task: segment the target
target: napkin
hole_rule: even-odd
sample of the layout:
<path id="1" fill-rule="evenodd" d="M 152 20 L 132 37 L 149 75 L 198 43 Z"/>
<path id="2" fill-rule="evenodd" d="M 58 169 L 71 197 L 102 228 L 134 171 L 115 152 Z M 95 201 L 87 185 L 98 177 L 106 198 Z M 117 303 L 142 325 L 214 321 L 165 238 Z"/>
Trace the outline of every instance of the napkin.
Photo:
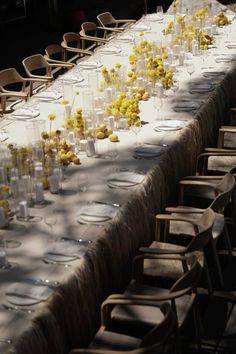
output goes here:
<path id="1" fill-rule="evenodd" d="M 120 53 L 121 51 L 121 49 L 114 46 L 109 46 L 107 47 L 101 47 L 103 48 L 99 49 L 99 53 L 108 54 L 113 54 Z"/>
<path id="2" fill-rule="evenodd" d="M 164 152 L 164 148 L 160 146 L 152 144 L 143 144 L 143 145 L 136 148 L 135 151 L 135 156 L 143 158 L 155 158 L 159 156 Z"/>
<path id="3" fill-rule="evenodd" d="M 52 100 L 56 100 L 62 97 L 62 96 L 59 92 L 55 91 L 43 91 L 41 92 L 40 92 L 34 95 L 34 97 L 40 100 L 46 100 L 50 101 Z"/>
<path id="4" fill-rule="evenodd" d="M 139 23 L 135 25 L 132 27 L 133 30 L 138 31 L 147 31 L 151 29 L 151 27 L 150 27 L 145 24 L 139 24 Z"/>
<path id="5" fill-rule="evenodd" d="M 110 220 L 116 215 L 117 209 L 117 208 L 110 205 L 98 203 L 93 202 L 81 207 L 78 213 L 77 214 L 77 221 L 81 223 L 95 223 L 104 222 Z"/>
<path id="6" fill-rule="evenodd" d="M 129 187 L 134 186 L 138 184 L 142 183 L 145 177 L 143 174 L 135 172 L 136 171 L 120 171 L 111 175 L 110 175 L 107 181 L 108 186 L 115 187 Z"/>
<path id="7" fill-rule="evenodd" d="M 213 86 L 213 85 L 209 83 L 204 83 L 204 82 L 202 83 L 192 83 L 190 86 L 190 92 L 193 93 L 201 93 L 208 92 L 212 91 L 214 87 Z"/>
<path id="8" fill-rule="evenodd" d="M 66 242 L 56 242 L 48 248 L 46 253 L 45 255 L 46 257 L 54 255 L 57 256 L 64 256 L 74 258 L 78 258 L 83 257 L 87 250 L 87 249 L 88 248 L 83 245 L 75 244 L 74 242 L 70 242 L 68 241 Z"/>
<path id="9" fill-rule="evenodd" d="M 236 59 L 236 55 L 230 54 L 227 55 L 226 53 L 225 55 L 219 56 L 215 58 L 215 60 L 217 63 L 220 62 L 228 62 L 235 61 Z"/>
<path id="10" fill-rule="evenodd" d="M 236 48 L 236 42 L 230 42 L 226 44 L 226 47 L 231 49 L 232 47 L 232 49 L 235 48 Z"/>
<path id="11" fill-rule="evenodd" d="M 158 125 L 154 127 L 154 130 L 157 131 L 174 131 L 179 130 L 185 127 L 187 122 L 179 120 L 174 120 L 168 119 L 170 120 L 164 120 L 160 122 L 159 123 Z"/>
<path id="12" fill-rule="evenodd" d="M 224 69 L 220 68 L 206 68 L 208 69 L 204 70 L 203 75 L 205 77 L 216 77 L 214 76 L 219 77 L 217 76 L 222 75 L 226 74 L 226 71 Z"/>
<path id="13" fill-rule="evenodd" d="M 79 62 L 78 65 L 83 68 L 92 69 L 96 69 L 101 67 L 103 65 L 99 62 L 94 60 L 86 60 Z"/>
<path id="14" fill-rule="evenodd" d="M 6 132 L 1 130 L 0 131 L 0 142 L 3 142 L 8 139 L 8 136 Z"/>
<path id="15" fill-rule="evenodd" d="M 34 118 L 38 116 L 39 114 L 39 112 L 35 110 L 31 109 L 23 108 L 19 108 L 21 109 L 18 109 L 12 113 L 13 118 L 14 117 L 23 118 Z"/>
<path id="16" fill-rule="evenodd" d="M 183 101 L 179 100 L 181 101 L 175 103 L 174 108 L 173 106 L 174 111 L 178 112 L 185 111 L 192 111 L 198 109 L 200 106 L 201 105 L 197 102 L 189 101 Z"/>
<path id="17" fill-rule="evenodd" d="M 85 79 L 81 76 L 78 77 L 72 74 L 67 74 L 63 76 L 63 81 L 69 82 L 72 83 L 82 82 Z"/>
<path id="18" fill-rule="evenodd" d="M 8 297 L 15 297 L 26 298 L 38 301 L 43 301 L 47 300 L 50 295 L 52 294 L 53 290 L 50 288 L 46 286 L 37 285 L 33 285 L 28 283 L 22 283 L 18 282 L 10 285 L 7 289 L 5 295 Z"/>

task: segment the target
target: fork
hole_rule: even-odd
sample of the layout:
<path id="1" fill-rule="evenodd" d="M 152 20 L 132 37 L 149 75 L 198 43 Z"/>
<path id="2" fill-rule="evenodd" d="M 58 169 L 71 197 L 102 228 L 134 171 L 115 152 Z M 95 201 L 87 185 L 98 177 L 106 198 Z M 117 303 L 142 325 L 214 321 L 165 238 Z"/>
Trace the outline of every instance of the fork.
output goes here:
<path id="1" fill-rule="evenodd" d="M 12 344 L 13 342 L 14 341 L 10 338 L 0 338 L 0 342 L 8 344 Z"/>
<path id="2" fill-rule="evenodd" d="M 71 267 L 71 265 L 65 263 L 57 262 L 45 259 L 43 259 L 43 261 L 45 264 L 58 265 L 64 266 L 66 268 Z"/>

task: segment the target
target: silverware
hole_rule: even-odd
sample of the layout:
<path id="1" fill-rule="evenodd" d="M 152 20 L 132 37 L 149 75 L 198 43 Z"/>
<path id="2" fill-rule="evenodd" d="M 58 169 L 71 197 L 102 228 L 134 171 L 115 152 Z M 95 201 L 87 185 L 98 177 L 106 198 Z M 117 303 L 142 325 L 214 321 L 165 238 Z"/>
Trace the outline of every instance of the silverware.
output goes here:
<path id="1" fill-rule="evenodd" d="M 46 264 L 57 265 L 64 266 L 66 268 L 71 267 L 71 265 L 65 263 L 57 262 L 45 259 L 43 259 L 43 262 Z"/>
<path id="2" fill-rule="evenodd" d="M 31 282 L 35 285 L 39 285 L 51 287 L 56 287 L 60 285 L 60 282 L 56 281 L 52 281 L 48 279 L 44 279 L 29 277 L 31 278 L 25 278 L 25 280 Z"/>
<path id="3" fill-rule="evenodd" d="M 60 239 L 63 241 L 73 242 L 77 243 L 81 245 L 87 246 L 93 242 L 92 240 L 75 239 L 74 238 L 64 237 L 63 237 Z"/>
<path id="4" fill-rule="evenodd" d="M 31 313 L 35 311 L 34 309 L 27 308 L 23 308 L 16 306 L 12 306 L 5 304 L 1 304 L 0 307 L 4 308 L 2 309 L 13 311 L 11 310 L 21 311 L 29 313 Z"/>
<path id="5" fill-rule="evenodd" d="M 106 202 L 98 201 L 94 200 L 96 201 L 93 201 L 94 203 L 99 204 L 112 206 L 116 207 L 120 207 L 121 205 L 117 203 Z"/>
<path id="6" fill-rule="evenodd" d="M 10 338 L 0 338 L 0 342 L 8 344 L 12 344 L 13 342 L 14 341 Z"/>

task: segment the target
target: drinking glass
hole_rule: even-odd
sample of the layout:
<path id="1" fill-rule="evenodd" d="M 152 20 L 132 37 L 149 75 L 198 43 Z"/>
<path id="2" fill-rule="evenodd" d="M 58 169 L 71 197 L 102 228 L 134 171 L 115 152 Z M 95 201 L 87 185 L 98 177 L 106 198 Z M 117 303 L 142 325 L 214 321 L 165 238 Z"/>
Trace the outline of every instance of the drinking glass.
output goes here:
<path id="1" fill-rule="evenodd" d="M 160 16 L 158 17 L 163 17 L 163 7 L 161 6 L 157 6 L 156 9 L 156 13 Z"/>
<path id="2" fill-rule="evenodd" d="M 174 93 L 178 91 L 179 87 L 179 80 L 177 79 L 173 79 L 173 83 L 171 89 Z"/>
<path id="3" fill-rule="evenodd" d="M 78 175 L 76 177 L 76 184 L 77 190 L 84 193 L 85 192 L 88 190 L 88 175 L 85 173 L 78 173 Z"/>
<path id="4" fill-rule="evenodd" d="M 163 102 L 162 98 L 161 98 L 156 95 L 154 95 L 153 100 L 153 104 L 155 109 L 156 107 L 157 114 L 156 119 L 160 119 L 159 117 L 159 113 L 162 107 L 163 103 Z"/>
<path id="5" fill-rule="evenodd" d="M 9 264 L 7 257 L 7 250 L 6 252 L 7 247 L 5 237 L 2 235 L 0 235 L 0 269 L 5 269 L 9 268 L 10 265 Z"/>
<path id="6" fill-rule="evenodd" d="M 138 134 L 141 130 L 141 122 L 139 121 L 137 122 L 136 122 L 132 125 L 131 126 L 131 130 L 134 132 L 135 136 L 135 146 L 139 145 L 138 144 Z"/>
<path id="7" fill-rule="evenodd" d="M 49 226 L 51 235 L 51 238 L 54 239 L 54 227 L 56 224 L 58 219 L 56 210 L 53 208 L 52 207 L 44 216 L 44 220 L 45 224 Z M 56 242 L 57 240 L 57 236 L 55 240 Z"/>

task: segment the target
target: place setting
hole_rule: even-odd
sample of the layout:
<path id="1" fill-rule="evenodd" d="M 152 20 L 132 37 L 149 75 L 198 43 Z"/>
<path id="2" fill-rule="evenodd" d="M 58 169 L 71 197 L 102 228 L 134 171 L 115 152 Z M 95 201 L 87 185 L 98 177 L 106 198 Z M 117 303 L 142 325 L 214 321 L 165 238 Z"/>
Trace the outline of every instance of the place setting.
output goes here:
<path id="1" fill-rule="evenodd" d="M 212 83 L 206 82 L 191 82 L 190 84 L 190 88 L 189 92 L 192 93 L 205 93 L 210 92 L 214 89 L 214 85 Z"/>
<path id="2" fill-rule="evenodd" d="M 162 119 L 164 120 L 160 120 L 154 128 L 155 131 L 160 132 L 168 132 L 177 131 L 182 129 L 186 127 L 187 121 L 180 120 L 174 119 Z"/>
<path id="3" fill-rule="evenodd" d="M 92 224 L 96 225 L 101 226 L 105 223 L 112 220 L 116 215 L 119 210 L 119 207 L 114 204 L 105 202 L 93 201 L 85 203 L 81 205 L 77 212 L 76 217 L 76 221 L 81 224 Z"/>
<path id="4" fill-rule="evenodd" d="M 175 112 L 189 112 L 194 111 L 200 108 L 200 103 L 189 99 L 180 99 L 177 101 L 175 101 L 173 107 L 172 107 Z"/>
<path id="5" fill-rule="evenodd" d="M 220 54 L 222 55 L 217 55 L 219 56 L 215 57 L 215 62 L 219 63 L 222 62 L 231 62 L 236 60 L 236 54 Z"/>
<path id="6" fill-rule="evenodd" d="M 14 111 L 11 115 L 12 118 L 16 120 L 24 120 L 33 119 L 39 116 L 40 112 L 38 110 L 31 108 L 23 107 Z"/>
<path id="7" fill-rule="evenodd" d="M 55 90 L 51 91 L 50 90 L 46 91 L 42 91 L 34 95 L 34 99 L 38 101 L 49 102 L 56 101 L 62 97 L 62 94 L 59 92 Z"/>
<path id="8" fill-rule="evenodd" d="M 102 67 L 102 63 L 98 60 L 91 60 L 85 59 L 87 60 L 82 60 L 77 62 L 77 65 L 81 68 L 87 70 L 98 69 Z"/>
<path id="9" fill-rule="evenodd" d="M 105 54 L 109 55 L 109 54 L 113 55 L 111 54 L 116 54 L 121 53 L 121 48 L 119 46 L 111 45 L 105 45 L 107 46 L 103 46 L 97 50 L 97 53 Z"/>
<path id="10" fill-rule="evenodd" d="M 149 143 L 145 143 L 135 148 L 133 157 L 137 159 L 147 159 L 152 160 L 157 158 L 165 152 L 166 148 L 165 146 L 154 144 Z"/>
<path id="11" fill-rule="evenodd" d="M 224 68 L 218 67 L 205 67 L 207 68 L 203 68 L 202 76 L 203 75 L 205 77 L 213 78 L 225 75 L 227 72 L 228 71 Z"/>
<path id="12" fill-rule="evenodd" d="M 71 262 L 79 259 L 83 257 L 87 251 L 88 247 L 89 246 L 84 246 L 86 245 L 81 242 L 76 242 L 67 240 L 66 242 L 64 241 L 58 241 L 51 244 L 47 249 L 44 255 L 44 260 L 46 261 L 58 263 Z"/>
<path id="13" fill-rule="evenodd" d="M 28 282 L 17 282 L 10 285 L 9 285 L 5 292 L 6 301 L 13 305 L 20 306 L 29 306 L 37 304 L 41 302 L 45 302 L 50 296 L 53 292 L 54 290 L 50 287 L 46 285 L 33 284 Z M 6 307 L 7 309 L 7 304 Z"/>
<path id="14" fill-rule="evenodd" d="M 107 186 L 110 188 L 119 188 L 124 189 L 136 186 L 140 184 L 144 181 L 145 178 L 145 174 L 139 171 L 131 170 L 119 170 L 109 175 L 107 181 Z"/>

